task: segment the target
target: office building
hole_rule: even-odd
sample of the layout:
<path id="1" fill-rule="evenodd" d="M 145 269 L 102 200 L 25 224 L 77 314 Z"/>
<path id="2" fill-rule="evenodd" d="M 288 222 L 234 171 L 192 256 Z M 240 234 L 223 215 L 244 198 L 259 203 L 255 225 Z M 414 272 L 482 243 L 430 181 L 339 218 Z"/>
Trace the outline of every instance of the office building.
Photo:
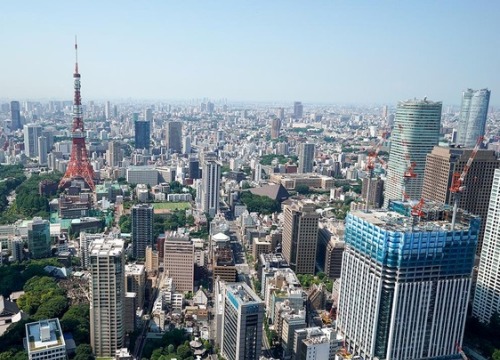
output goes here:
<path id="1" fill-rule="evenodd" d="M 214 217 L 218 212 L 219 208 L 220 194 L 221 163 L 217 161 L 217 157 L 214 153 L 205 154 L 202 175 L 202 197 L 201 206 L 203 211 L 209 214 L 210 217 Z"/>
<path id="2" fill-rule="evenodd" d="M 167 123 L 166 136 L 166 144 L 167 150 L 171 153 L 182 153 L 182 122 L 178 121 L 171 121 Z"/>
<path id="3" fill-rule="evenodd" d="M 113 167 L 118 167 L 123 159 L 123 156 L 120 142 L 116 141 L 111 141 L 108 143 L 107 162 L 108 166 Z"/>
<path id="4" fill-rule="evenodd" d="M 45 258 L 51 256 L 51 247 L 50 228 L 50 224 L 48 220 L 44 220 L 39 217 L 34 217 L 33 220 L 28 223 L 27 238 L 28 247 L 31 258 L 36 259 Z"/>
<path id="5" fill-rule="evenodd" d="M 47 158 L 48 150 L 47 139 L 45 136 L 41 136 L 37 138 L 38 145 L 37 143 L 38 151 L 38 161 L 40 165 L 46 165 L 47 163 Z"/>
<path id="6" fill-rule="evenodd" d="M 298 145 L 298 164 L 297 173 L 309 173 L 313 171 L 313 164 L 315 153 L 315 144 L 309 143 L 302 143 Z"/>
<path id="7" fill-rule="evenodd" d="M 221 340 L 221 355 L 228 360 L 259 360 L 261 352 L 263 331 L 264 305 L 262 301 L 246 283 L 230 283 L 226 284 L 223 307 L 222 329 Z"/>
<path id="8" fill-rule="evenodd" d="M 147 246 L 146 249 L 145 269 L 148 274 L 150 274 L 157 273 L 159 269 L 159 252 L 151 246 Z"/>
<path id="9" fill-rule="evenodd" d="M 385 193 L 384 206 L 387 207 L 390 200 L 402 200 L 404 191 L 408 199 L 420 199 L 423 182 L 426 157 L 438 143 L 441 123 L 441 117 L 442 103 L 429 101 L 425 98 L 422 100 L 411 100 L 399 102 L 397 108 L 394 127 L 391 136 L 391 147 L 389 157 L 387 175 L 387 180 L 385 184 Z M 414 172 L 417 177 L 411 178 L 404 186 L 404 175 L 408 170 L 408 158 L 411 163 L 414 163 Z"/>
<path id="10" fill-rule="evenodd" d="M 271 138 L 274 139 L 278 138 L 280 136 L 281 124 L 281 119 L 279 118 L 273 118 L 271 124 Z"/>
<path id="11" fill-rule="evenodd" d="M 200 178 L 200 167 L 198 159 L 192 158 L 189 161 L 189 178 L 194 180 Z"/>
<path id="12" fill-rule="evenodd" d="M 362 179 L 362 193 L 361 195 L 363 200 L 368 203 L 368 208 L 380 208 L 383 204 L 383 195 L 384 181 L 379 178 L 374 178 L 370 179 L 366 177 Z"/>
<path id="13" fill-rule="evenodd" d="M 137 259 L 145 259 L 146 246 L 153 246 L 153 216 L 154 210 L 152 204 L 136 204 L 131 208 L 132 226 L 132 239 L 133 257 Z"/>
<path id="14" fill-rule="evenodd" d="M 144 110 L 144 120 L 152 124 L 153 120 L 153 110 L 150 108 Z"/>
<path id="15" fill-rule="evenodd" d="M 477 318 L 484 323 L 489 323 L 493 314 L 500 313 L 500 256 L 498 255 L 500 251 L 500 226 L 498 225 L 500 221 L 500 169 L 496 169 L 491 189 L 491 194 L 488 214 L 485 220 L 486 224 L 480 261 L 473 305 L 473 316 Z"/>
<path id="16" fill-rule="evenodd" d="M 31 158 L 37 157 L 39 153 L 38 144 L 38 139 L 42 134 L 42 128 L 40 125 L 30 124 L 28 125 L 24 125 L 23 129 L 24 137 L 25 155 Z"/>
<path id="17" fill-rule="evenodd" d="M 109 101 L 106 101 L 105 106 L 105 119 L 108 120 L 111 118 L 111 105 Z"/>
<path id="18" fill-rule="evenodd" d="M 188 235 L 183 235 L 173 231 L 165 233 L 164 252 L 164 271 L 168 277 L 172 278 L 177 292 L 193 292 L 194 280 L 194 245 Z"/>
<path id="19" fill-rule="evenodd" d="M 11 101 L 10 105 L 11 115 L 11 130 L 14 131 L 23 128 L 21 119 L 20 110 L 20 105 L 19 101 Z"/>
<path id="20" fill-rule="evenodd" d="M 130 184 L 143 184 L 153 186 L 157 185 L 159 182 L 159 174 L 158 170 L 152 167 L 144 166 L 131 166 L 127 168 L 126 173 L 127 182 Z"/>
<path id="21" fill-rule="evenodd" d="M 479 137 L 484 136 L 485 132 L 488 110 L 491 91 L 487 89 L 476 90 L 468 89 L 463 93 L 457 132 L 457 144 L 467 147 L 474 147 L 477 142 Z"/>
<path id="22" fill-rule="evenodd" d="M 125 294 L 125 269 L 124 246 L 123 240 L 117 239 L 97 239 L 92 242 L 90 253 L 90 332 L 91 344 L 94 354 L 98 357 L 113 357 L 117 349 L 123 348 L 125 331 L 124 326 Z"/>
<path id="23" fill-rule="evenodd" d="M 481 250 L 486 221 L 491 190 L 495 169 L 500 168 L 500 160 L 497 160 L 494 150 L 478 150 L 474 160 L 470 167 L 464 183 L 465 191 L 462 192 L 459 200 L 458 207 L 479 216 L 482 220 L 478 240 L 477 254 L 479 255 Z M 436 147 L 427 156 L 422 193 L 424 199 L 446 204 L 453 204 L 454 197 L 449 190 L 452 184 L 452 177 L 455 172 L 462 173 L 465 166 L 472 153 L 472 149 Z"/>
<path id="24" fill-rule="evenodd" d="M 337 324 L 345 339 L 347 350 L 364 359 L 449 359 L 457 355 L 457 346 L 462 344 L 472 278 L 472 273 L 480 221 L 478 217 L 459 210 L 455 227 L 451 227 L 452 210 L 450 206 L 434 203 L 425 203 L 420 210 L 422 217 L 410 216 L 413 207 L 408 203 L 392 202 L 390 210 L 354 211 L 347 215 L 344 238 L 346 245 L 343 257 L 339 295 Z"/>
<path id="25" fill-rule="evenodd" d="M 320 216 L 316 211 L 314 203 L 310 202 L 301 201 L 284 207 L 284 220 L 282 240 L 282 248 L 283 256 L 289 264 L 291 269 L 298 274 L 315 274 L 316 253 L 318 238 L 318 232 L 319 226 L 318 221 Z"/>
<path id="26" fill-rule="evenodd" d="M 125 265 L 126 289 L 126 292 L 131 293 L 136 293 L 136 307 L 142 309 L 144 306 L 145 295 L 146 283 L 146 277 L 145 266 L 140 264 L 132 264 L 128 265 Z"/>
<path id="27" fill-rule="evenodd" d="M 303 116 L 303 104 L 300 102 L 296 101 L 295 103 L 294 101 L 294 110 L 293 114 L 295 119 L 301 119 Z"/>
<path id="28" fill-rule="evenodd" d="M 138 121 L 138 120 L 134 122 L 135 130 L 135 149 L 150 149 L 151 127 L 151 123 L 147 121 Z"/>
<path id="29" fill-rule="evenodd" d="M 28 353 L 28 360 L 67 360 L 66 345 L 59 319 L 55 318 L 54 319 L 42 320 L 35 322 L 27 323 L 25 326 L 26 339 L 25 337 L 25 347 Z"/>
<path id="30" fill-rule="evenodd" d="M 292 359 L 297 360 L 318 360 L 335 359 L 335 356 L 342 346 L 342 336 L 334 329 L 329 327 L 325 328 L 315 327 L 309 328 L 302 328 L 295 331 L 294 336 L 292 355 Z"/>

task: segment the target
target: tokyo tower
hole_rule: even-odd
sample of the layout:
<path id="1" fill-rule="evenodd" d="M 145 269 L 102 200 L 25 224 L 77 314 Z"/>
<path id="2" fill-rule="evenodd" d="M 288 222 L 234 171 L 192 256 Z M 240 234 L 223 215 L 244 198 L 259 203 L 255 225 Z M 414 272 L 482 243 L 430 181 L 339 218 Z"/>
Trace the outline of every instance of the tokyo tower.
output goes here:
<path id="1" fill-rule="evenodd" d="M 59 188 L 63 188 L 69 186 L 74 179 L 83 179 L 92 191 L 95 189 L 94 178 L 94 172 L 88 158 L 86 149 L 82 107 L 80 90 L 81 86 L 80 81 L 80 75 L 78 69 L 78 60 L 77 43 L 75 38 L 75 50 L 76 56 L 74 77 L 74 93 L 73 114 L 72 137 L 72 148 L 70 160 L 68 164 L 66 172 L 59 184 Z"/>

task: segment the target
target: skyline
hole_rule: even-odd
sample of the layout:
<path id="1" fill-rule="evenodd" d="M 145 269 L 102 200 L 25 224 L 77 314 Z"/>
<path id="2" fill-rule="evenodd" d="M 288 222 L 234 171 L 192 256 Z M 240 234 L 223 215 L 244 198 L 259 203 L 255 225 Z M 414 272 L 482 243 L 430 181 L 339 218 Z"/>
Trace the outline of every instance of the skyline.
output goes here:
<path id="1" fill-rule="evenodd" d="M 8 55 L 0 58 L 0 82 L 7 85 L 0 90 L 0 98 L 12 100 L 70 99 L 72 92 L 72 76 L 74 65 L 74 35 L 78 36 L 79 56 L 83 101 L 128 99 L 145 100 L 184 100 L 202 98 L 252 102 L 291 102 L 298 100 L 304 103 L 395 104 L 401 100 L 427 97 L 446 106 L 460 104 L 462 91 L 469 89 L 489 88 L 492 92 L 490 106 L 500 106 L 500 76 L 494 65 L 500 63 L 500 40 L 494 36 L 500 31 L 500 26 L 495 20 L 500 4 L 494 2 L 470 4 L 464 1 L 401 3 L 387 1 L 374 3 L 364 2 L 351 3 L 319 2 L 310 7 L 308 3 L 293 1 L 234 3 L 223 1 L 213 3 L 177 2 L 158 2 L 140 3 L 129 1 L 99 3 L 95 1 L 74 5 L 58 1 L 47 3 L 25 1 L 21 4 L 4 3 L 0 17 L 0 36 Z"/>

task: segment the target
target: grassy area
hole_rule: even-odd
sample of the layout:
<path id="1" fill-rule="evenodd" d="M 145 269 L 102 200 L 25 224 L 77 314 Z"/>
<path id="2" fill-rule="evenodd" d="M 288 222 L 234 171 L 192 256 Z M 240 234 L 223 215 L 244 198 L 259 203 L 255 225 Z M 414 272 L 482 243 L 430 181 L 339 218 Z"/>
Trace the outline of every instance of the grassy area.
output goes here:
<path id="1" fill-rule="evenodd" d="M 163 202 L 161 203 L 153 203 L 153 206 L 155 210 L 174 210 L 178 209 L 179 210 L 183 210 L 191 208 L 191 206 L 189 202 Z"/>

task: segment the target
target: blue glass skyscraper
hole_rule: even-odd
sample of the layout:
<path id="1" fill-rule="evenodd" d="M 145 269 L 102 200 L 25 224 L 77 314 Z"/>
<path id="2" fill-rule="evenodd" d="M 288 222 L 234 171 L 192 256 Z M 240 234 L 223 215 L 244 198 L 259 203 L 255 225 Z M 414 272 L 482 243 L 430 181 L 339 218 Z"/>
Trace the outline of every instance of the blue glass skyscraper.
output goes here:
<path id="1" fill-rule="evenodd" d="M 422 219 L 410 216 L 411 206 L 406 203 L 396 202 L 390 204 L 390 211 L 385 210 L 368 212 L 360 211 L 351 212 L 346 218 L 345 237 L 346 248 L 343 257 L 338 312 L 338 327 L 345 337 L 348 350 L 366 360 L 375 358 L 396 360 L 411 359 L 460 359 L 456 349 L 456 343 L 462 343 L 471 283 L 471 277 L 480 222 L 479 218 L 460 211 L 458 215 L 460 222 L 451 230 L 451 210 L 450 206 L 431 203 L 425 205 Z"/>
<path id="2" fill-rule="evenodd" d="M 150 147 L 150 122 L 148 121 L 136 121 L 134 122 L 135 126 L 135 148 L 138 149 L 149 149 Z"/>
<path id="3" fill-rule="evenodd" d="M 466 147 L 474 147 L 479 137 L 484 136 L 488 110 L 489 102 L 491 91 L 487 89 L 476 90 L 468 89 L 463 92 L 457 135 L 457 143 Z"/>

